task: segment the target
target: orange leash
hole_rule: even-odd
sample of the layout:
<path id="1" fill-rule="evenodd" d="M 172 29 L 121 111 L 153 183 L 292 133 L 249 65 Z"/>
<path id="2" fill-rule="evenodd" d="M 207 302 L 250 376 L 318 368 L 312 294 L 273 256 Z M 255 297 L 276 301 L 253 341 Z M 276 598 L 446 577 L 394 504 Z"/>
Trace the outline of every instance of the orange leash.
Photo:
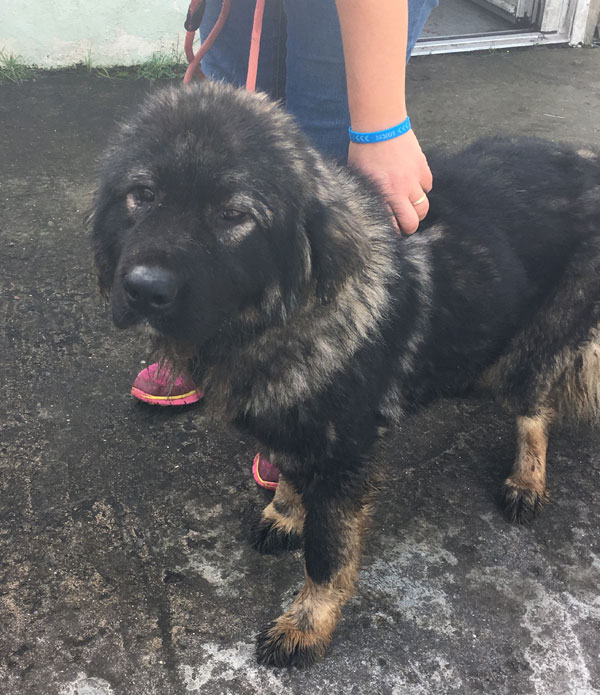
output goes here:
<path id="1" fill-rule="evenodd" d="M 187 30 L 184 45 L 184 49 L 189 64 L 184 77 L 184 84 L 190 83 L 194 77 L 205 80 L 205 76 L 201 69 L 201 60 L 213 44 L 224 25 L 230 10 L 231 0 L 223 0 L 221 11 L 217 20 L 211 31 L 197 52 L 194 54 L 193 47 L 193 43 L 195 35 L 195 30 L 199 27 L 200 20 L 197 21 L 198 26 L 192 26 L 191 31 L 187 20 L 186 25 Z M 195 11 L 200 8 L 202 13 L 205 4 L 205 0 L 192 0 L 188 14 L 188 20 Z"/>
<path id="2" fill-rule="evenodd" d="M 260 43 L 264 12 L 265 0 L 257 0 L 255 10 L 252 32 L 247 75 L 246 88 L 249 91 L 255 91 L 260 47 Z"/>
<path id="3" fill-rule="evenodd" d="M 194 53 L 193 46 L 196 31 L 199 27 L 204 10 L 206 0 L 191 0 L 185 25 L 186 33 L 184 44 L 184 51 L 189 64 L 183 80 L 184 84 L 189 84 L 194 78 L 201 79 L 207 79 L 201 68 L 201 61 L 213 44 L 223 27 L 228 17 L 231 5 L 231 0 L 223 0 L 220 14 L 214 26 L 196 53 Z M 250 47 L 246 87 L 250 91 L 255 91 L 256 83 L 265 0 L 257 0 L 256 2 Z"/>

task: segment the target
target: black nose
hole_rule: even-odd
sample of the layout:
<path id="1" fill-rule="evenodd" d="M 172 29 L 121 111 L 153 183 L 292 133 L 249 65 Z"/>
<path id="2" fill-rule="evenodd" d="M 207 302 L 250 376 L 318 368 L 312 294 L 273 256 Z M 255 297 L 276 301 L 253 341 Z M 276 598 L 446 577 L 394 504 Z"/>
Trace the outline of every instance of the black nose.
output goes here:
<path id="1" fill-rule="evenodd" d="M 168 313 L 174 306 L 179 290 L 178 280 L 174 273 L 164 268 L 139 265 L 130 270 L 124 277 L 123 284 L 127 300 L 132 309 L 143 315 L 147 314 Z"/>

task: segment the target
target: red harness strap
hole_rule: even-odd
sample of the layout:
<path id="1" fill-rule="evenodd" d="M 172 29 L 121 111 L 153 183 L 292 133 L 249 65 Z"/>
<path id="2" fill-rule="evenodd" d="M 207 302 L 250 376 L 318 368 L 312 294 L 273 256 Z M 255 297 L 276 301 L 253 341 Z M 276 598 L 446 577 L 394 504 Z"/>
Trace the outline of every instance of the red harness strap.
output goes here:
<path id="1" fill-rule="evenodd" d="M 201 79 L 206 78 L 201 68 L 201 61 L 213 44 L 224 25 L 229 13 L 231 5 L 231 0 L 223 0 L 220 14 L 214 26 L 196 53 L 194 53 L 193 46 L 196 31 L 199 27 L 205 8 L 206 0 L 191 0 L 185 24 L 186 34 L 184 45 L 185 54 L 189 64 L 184 77 L 184 84 L 190 83 L 194 78 Z M 257 0 L 256 2 L 249 57 L 246 86 L 249 91 L 254 91 L 256 87 L 256 82 L 265 0 Z"/>

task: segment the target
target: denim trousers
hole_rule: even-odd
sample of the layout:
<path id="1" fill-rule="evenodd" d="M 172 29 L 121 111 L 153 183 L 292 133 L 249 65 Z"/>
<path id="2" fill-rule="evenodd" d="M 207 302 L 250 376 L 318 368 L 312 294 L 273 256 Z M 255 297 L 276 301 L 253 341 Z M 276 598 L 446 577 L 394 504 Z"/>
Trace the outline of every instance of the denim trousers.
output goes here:
<path id="1" fill-rule="evenodd" d="M 319 150 L 341 162 L 347 159 L 349 115 L 342 41 L 335 0 L 266 0 L 261 38 L 257 80 L 257 88 L 282 101 Z M 211 79 L 220 79 L 239 86 L 245 85 L 255 0 L 232 0 L 231 10 L 225 26 L 202 63 L 203 70 Z M 408 0 L 408 32 L 407 61 L 431 11 L 438 4 L 438 0 Z M 221 7 L 221 0 L 207 0 L 206 10 L 200 29 L 202 39 L 206 37 L 218 17 Z"/>

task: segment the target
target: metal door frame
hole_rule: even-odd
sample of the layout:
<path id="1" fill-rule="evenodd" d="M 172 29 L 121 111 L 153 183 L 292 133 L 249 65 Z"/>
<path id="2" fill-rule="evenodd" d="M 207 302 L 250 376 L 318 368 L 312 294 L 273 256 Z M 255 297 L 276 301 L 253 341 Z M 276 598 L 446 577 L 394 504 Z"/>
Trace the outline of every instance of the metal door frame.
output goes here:
<path id="1" fill-rule="evenodd" d="M 543 0 L 507 0 L 471 0 L 477 5 L 503 18 L 516 24 L 525 24 L 529 26 L 533 23 L 538 12 L 539 5 L 542 4 Z"/>
<path id="2" fill-rule="evenodd" d="M 461 36 L 447 36 L 436 38 L 419 39 L 411 55 L 424 55 L 510 48 L 537 45 L 564 44 L 579 45 L 583 43 L 589 16 L 594 4 L 588 0 L 542 0 L 535 10 L 533 20 L 540 30 L 512 30 L 483 34 L 473 34 Z"/>

